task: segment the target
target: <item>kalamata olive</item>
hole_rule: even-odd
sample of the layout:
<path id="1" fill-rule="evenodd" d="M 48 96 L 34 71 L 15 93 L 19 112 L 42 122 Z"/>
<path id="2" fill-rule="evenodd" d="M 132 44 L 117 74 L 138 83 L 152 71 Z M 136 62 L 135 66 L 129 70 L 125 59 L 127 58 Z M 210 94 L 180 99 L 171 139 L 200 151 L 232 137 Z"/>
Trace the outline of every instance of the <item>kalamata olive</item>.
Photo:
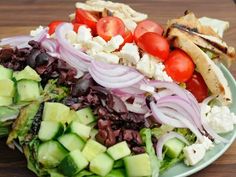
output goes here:
<path id="1" fill-rule="evenodd" d="M 86 79 L 88 80 L 83 79 L 79 79 L 81 80 L 78 80 L 74 87 L 72 89 L 72 96 L 83 96 L 87 94 L 88 94 L 89 90 L 89 87 L 93 85 L 94 84 L 92 79 Z"/>
<path id="2" fill-rule="evenodd" d="M 150 104 L 152 101 L 156 102 L 155 98 L 153 96 L 149 95 L 146 97 L 146 104 L 149 109 L 150 109 Z"/>
<path id="3" fill-rule="evenodd" d="M 32 49 L 29 56 L 28 55 L 27 61 L 27 65 L 28 65 L 33 68 L 37 67 L 36 66 L 36 57 L 42 52 L 38 49 Z"/>
<path id="4" fill-rule="evenodd" d="M 47 64 L 50 57 L 47 53 L 39 53 L 41 54 L 37 55 L 36 60 L 36 66 L 39 66 Z"/>

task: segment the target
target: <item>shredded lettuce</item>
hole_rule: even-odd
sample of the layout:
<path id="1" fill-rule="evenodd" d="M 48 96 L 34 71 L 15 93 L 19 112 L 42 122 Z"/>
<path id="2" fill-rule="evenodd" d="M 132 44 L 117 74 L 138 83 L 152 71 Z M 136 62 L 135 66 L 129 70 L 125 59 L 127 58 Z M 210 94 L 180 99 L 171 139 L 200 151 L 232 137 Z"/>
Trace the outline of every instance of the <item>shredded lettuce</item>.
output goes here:
<path id="1" fill-rule="evenodd" d="M 161 124 L 161 126 L 157 128 L 153 128 L 151 131 L 153 136 L 154 136 L 158 139 L 163 135 L 170 131 L 172 131 L 174 128 L 171 126 L 163 124 L 162 126 Z"/>
<path id="2" fill-rule="evenodd" d="M 159 175 L 160 170 L 161 162 L 157 157 L 155 153 L 155 152 L 152 141 L 152 133 L 151 129 L 142 129 L 141 131 L 141 135 L 146 145 L 146 151 L 148 154 L 150 159 L 152 172 L 152 177 L 158 177 Z"/>
<path id="3" fill-rule="evenodd" d="M 192 144 L 196 142 L 196 137 L 189 129 L 185 128 L 176 128 L 174 131 L 184 136 L 189 143 Z"/>

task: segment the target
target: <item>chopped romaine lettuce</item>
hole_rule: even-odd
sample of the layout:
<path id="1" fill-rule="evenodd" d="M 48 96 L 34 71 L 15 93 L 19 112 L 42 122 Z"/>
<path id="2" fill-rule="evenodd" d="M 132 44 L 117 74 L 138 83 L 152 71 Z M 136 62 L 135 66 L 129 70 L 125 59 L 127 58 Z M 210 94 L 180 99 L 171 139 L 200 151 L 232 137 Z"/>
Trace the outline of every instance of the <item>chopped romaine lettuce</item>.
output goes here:
<path id="1" fill-rule="evenodd" d="M 154 136 L 158 139 L 159 138 L 163 135 L 170 131 L 172 131 L 174 128 L 171 126 L 163 124 L 162 126 L 161 124 L 161 126 L 157 128 L 153 128 L 151 131 L 153 136 Z"/>
<path id="2" fill-rule="evenodd" d="M 178 128 L 174 129 L 174 131 L 184 136 L 189 143 L 192 144 L 196 142 L 196 137 L 189 129 L 185 128 Z"/>

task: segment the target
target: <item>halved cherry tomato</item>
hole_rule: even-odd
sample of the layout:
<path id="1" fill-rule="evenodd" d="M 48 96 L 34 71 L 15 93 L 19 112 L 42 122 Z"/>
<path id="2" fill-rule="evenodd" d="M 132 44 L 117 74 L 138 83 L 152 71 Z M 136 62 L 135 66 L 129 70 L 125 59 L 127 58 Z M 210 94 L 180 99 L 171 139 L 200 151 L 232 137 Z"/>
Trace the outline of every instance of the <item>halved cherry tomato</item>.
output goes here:
<path id="1" fill-rule="evenodd" d="M 53 21 L 48 25 L 49 29 L 48 34 L 51 35 L 55 32 L 56 27 L 60 24 L 64 22 L 60 21 Z"/>
<path id="2" fill-rule="evenodd" d="M 134 38 L 137 43 L 138 38 L 140 37 L 147 32 L 154 32 L 160 35 L 162 35 L 164 30 L 163 29 L 160 25 L 150 20 L 145 20 L 141 22 L 137 25 L 137 26 L 134 31 Z"/>
<path id="3" fill-rule="evenodd" d="M 124 36 L 125 32 L 125 26 L 122 20 L 117 17 L 109 16 L 102 18 L 98 21 L 97 26 L 97 34 L 105 40 L 108 41 L 114 36 L 119 35 Z"/>
<path id="4" fill-rule="evenodd" d="M 183 51 L 179 49 L 176 49 L 171 52 L 168 58 L 165 62 L 165 69 L 168 75 L 174 80 L 178 82 L 185 82 L 191 78 L 193 74 L 194 70 L 194 64 L 191 58 Z"/>
<path id="5" fill-rule="evenodd" d="M 73 23 L 73 27 L 74 25 L 73 29 L 77 34 L 79 27 L 84 25 L 87 26 L 85 24 L 75 23 Z"/>
<path id="6" fill-rule="evenodd" d="M 192 76 L 186 83 L 186 89 L 190 91 L 196 98 L 199 101 L 197 102 L 202 102 L 204 99 L 208 97 L 208 88 L 203 78 L 200 73 L 199 73 L 195 71 Z"/>
<path id="7" fill-rule="evenodd" d="M 152 32 L 148 32 L 144 34 L 139 38 L 137 43 L 139 47 L 145 51 L 146 52 L 154 56 L 163 61 L 165 61 L 167 58 L 169 54 L 169 44 L 167 40 L 162 36 L 156 33 Z"/>
<path id="8" fill-rule="evenodd" d="M 126 30 L 124 37 L 123 35 L 124 41 L 120 46 L 118 50 L 121 50 L 123 46 L 127 43 L 132 43 L 133 41 L 133 36 L 132 32 L 128 30 L 127 32 Z"/>
<path id="9" fill-rule="evenodd" d="M 97 17 L 89 12 L 82 9 L 77 9 L 76 11 L 75 22 L 78 23 L 87 25 L 88 27 L 92 29 L 93 32 L 96 32 L 96 25 L 98 21 L 98 17 Z"/>

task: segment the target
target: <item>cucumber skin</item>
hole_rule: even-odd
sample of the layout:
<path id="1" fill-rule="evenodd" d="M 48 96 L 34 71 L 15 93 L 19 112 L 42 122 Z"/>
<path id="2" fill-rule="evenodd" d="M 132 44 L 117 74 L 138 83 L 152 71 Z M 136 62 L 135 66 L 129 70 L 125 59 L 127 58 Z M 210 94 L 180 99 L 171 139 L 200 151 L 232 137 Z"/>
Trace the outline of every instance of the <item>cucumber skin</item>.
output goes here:
<path id="1" fill-rule="evenodd" d="M 59 136 L 63 134 L 64 130 L 64 126 L 59 122 L 47 121 L 42 121 L 41 124 L 39 131 L 38 136 L 41 141 L 47 141 L 58 138 Z M 51 127 L 46 124 L 50 123 L 48 124 L 53 123 L 57 124 L 56 127 L 57 125 L 56 129 L 57 129 L 55 133 L 54 131 L 54 135 L 49 136 L 45 136 L 43 135 L 45 131 L 53 131 L 52 127 Z"/>
<path id="2" fill-rule="evenodd" d="M 37 152 L 38 157 L 38 161 L 46 168 L 53 168 L 59 165 L 60 163 L 65 157 L 68 153 L 61 144 L 56 141 L 52 140 L 41 144 L 38 149 L 38 154 Z M 50 148 L 55 148 L 54 150 L 58 152 L 52 152 Z M 55 158 L 55 155 L 57 159 L 53 159 L 52 161 L 52 158 Z M 45 162 L 45 159 L 48 159 L 48 161 L 46 160 Z"/>
<path id="3" fill-rule="evenodd" d="M 78 173 L 82 170 L 87 167 L 89 163 L 82 154 L 80 150 L 77 150 L 70 152 L 61 162 L 58 168 L 60 172 L 62 172 L 65 176 L 69 176 L 69 177 L 74 175 Z"/>
<path id="4" fill-rule="evenodd" d="M 58 138 L 58 140 L 67 150 L 72 151 L 77 149 L 82 150 L 85 144 L 85 143 L 77 134 L 73 133 L 68 133 L 70 134 L 65 134 Z M 68 138 L 71 138 L 71 140 L 73 139 L 73 145 L 68 144 Z M 72 146 L 76 144 L 75 143 L 76 143 L 77 147 Z M 76 142 L 74 141 L 78 141 Z"/>

